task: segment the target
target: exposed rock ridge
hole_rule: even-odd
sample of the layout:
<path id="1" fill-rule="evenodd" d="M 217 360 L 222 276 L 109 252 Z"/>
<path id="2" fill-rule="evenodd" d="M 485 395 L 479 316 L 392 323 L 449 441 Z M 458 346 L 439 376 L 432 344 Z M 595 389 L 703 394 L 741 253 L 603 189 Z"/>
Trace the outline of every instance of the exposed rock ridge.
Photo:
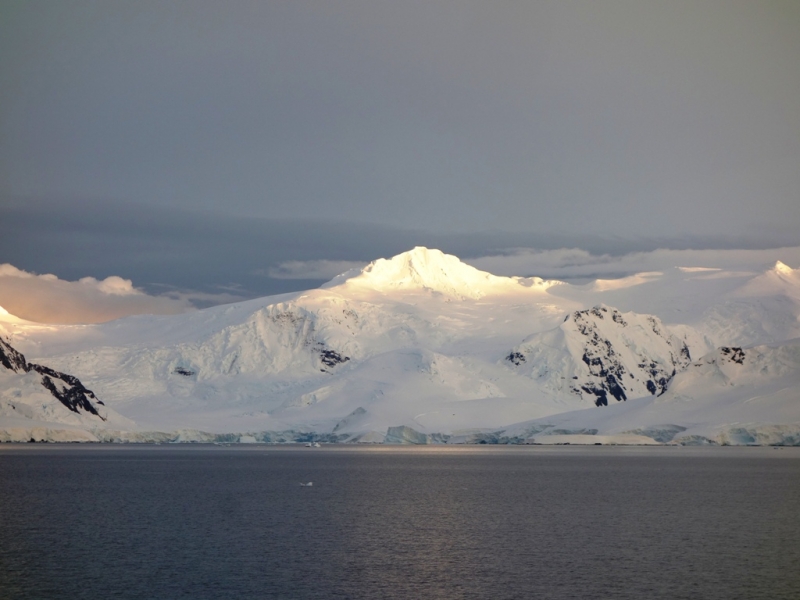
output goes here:
<path id="1" fill-rule="evenodd" d="M 602 305 L 569 314 L 557 330 L 531 336 L 507 355 L 505 360 L 518 367 L 557 391 L 567 391 L 585 398 L 591 398 L 596 406 L 607 406 L 610 396 L 620 402 L 632 397 L 663 394 L 676 373 L 689 365 L 691 358 L 687 345 L 668 331 L 657 317 L 632 313 L 622 314 L 616 309 Z"/>
<path id="2" fill-rule="evenodd" d="M 74 376 L 56 371 L 48 367 L 34 363 L 28 363 L 23 354 L 15 349 L 7 342 L 0 337 L 0 364 L 15 373 L 29 373 L 34 372 L 41 375 L 41 385 L 45 388 L 69 410 L 78 414 L 82 411 L 89 413 L 105 421 L 105 417 L 101 415 L 94 403 L 104 405 L 101 401 Z"/>
<path id="3" fill-rule="evenodd" d="M 26 373 L 30 371 L 28 364 L 23 355 L 0 337 L 0 363 L 6 368 L 16 373 Z"/>

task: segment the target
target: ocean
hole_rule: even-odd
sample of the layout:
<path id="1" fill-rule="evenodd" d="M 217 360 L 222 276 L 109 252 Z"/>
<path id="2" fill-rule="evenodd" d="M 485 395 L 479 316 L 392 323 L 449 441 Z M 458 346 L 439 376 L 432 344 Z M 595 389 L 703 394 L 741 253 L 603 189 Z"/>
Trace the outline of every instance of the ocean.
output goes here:
<path id="1" fill-rule="evenodd" d="M 800 599 L 800 448 L 545 446 L 322 446 L 90 445 L 0 444 L 0 599 L 176 599 L 180 598 L 339 599 L 745 599 Z"/>

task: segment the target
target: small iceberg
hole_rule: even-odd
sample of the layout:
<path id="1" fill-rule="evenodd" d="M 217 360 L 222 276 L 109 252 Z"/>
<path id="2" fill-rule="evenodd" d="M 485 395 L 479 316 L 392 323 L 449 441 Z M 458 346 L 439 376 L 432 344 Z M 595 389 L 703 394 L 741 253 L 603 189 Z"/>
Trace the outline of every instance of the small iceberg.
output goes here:
<path id="1" fill-rule="evenodd" d="M 301 481 L 300 486 L 305 487 L 311 487 L 313 486 L 313 482 L 303 483 Z"/>

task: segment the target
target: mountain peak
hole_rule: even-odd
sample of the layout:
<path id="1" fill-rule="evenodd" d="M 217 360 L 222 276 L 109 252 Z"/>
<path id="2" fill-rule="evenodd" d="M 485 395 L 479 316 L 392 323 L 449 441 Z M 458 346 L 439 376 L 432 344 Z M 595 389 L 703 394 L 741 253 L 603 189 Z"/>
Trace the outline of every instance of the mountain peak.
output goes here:
<path id="1" fill-rule="evenodd" d="M 419 246 L 397 255 L 389 259 L 379 259 L 366 266 L 357 277 L 348 282 L 380 290 L 427 290 L 456 296 L 479 297 L 485 295 L 483 289 L 493 276 L 468 265 L 455 256 L 446 254 L 439 250 Z"/>
<path id="2" fill-rule="evenodd" d="M 0 305 L 0 323 L 26 323 L 28 322 L 10 313 Z"/>
<path id="3" fill-rule="evenodd" d="M 327 287 L 341 284 L 384 292 L 391 291 L 423 291 L 434 292 L 453 297 L 477 299 L 492 294 L 522 291 L 523 288 L 538 287 L 548 287 L 549 283 L 537 278 L 524 279 L 520 278 L 499 277 L 477 269 L 461 261 L 458 257 L 444 253 L 439 250 L 419 246 L 388 259 L 382 258 L 372 262 L 357 273 L 351 271 L 336 278 Z"/>
<path id="4" fill-rule="evenodd" d="M 389 259 L 379 259 L 371 263 L 362 271 L 376 280 L 386 279 L 398 284 L 418 283 L 424 287 L 441 279 L 473 278 L 477 275 L 488 275 L 464 263 L 455 256 L 446 254 L 437 249 L 429 249 L 420 245 L 411 250 L 401 253 Z"/>
<path id="5" fill-rule="evenodd" d="M 778 260 L 772 270 L 777 273 L 782 274 L 788 275 L 793 273 L 795 269 L 793 269 L 784 263 Z"/>

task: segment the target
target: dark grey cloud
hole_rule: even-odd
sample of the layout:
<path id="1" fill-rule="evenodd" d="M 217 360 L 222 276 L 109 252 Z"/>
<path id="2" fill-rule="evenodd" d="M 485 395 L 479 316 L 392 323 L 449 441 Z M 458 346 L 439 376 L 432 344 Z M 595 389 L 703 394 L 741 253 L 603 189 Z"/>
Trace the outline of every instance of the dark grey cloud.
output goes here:
<path id="1" fill-rule="evenodd" d="M 585 255 L 616 256 L 665 248 L 673 250 L 743 248 L 757 249 L 800 245 L 798 234 L 767 238 L 738 236 L 632 237 L 625 238 L 585 234 L 566 235 L 543 232 L 517 233 L 482 231 L 470 233 L 454 233 L 408 229 L 367 223 L 313 219 L 276 219 L 234 216 L 218 212 L 102 201 L 10 199 L 0 199 L 0 261 L 32 273 L 51 273 L 71 282 L 89 276 L 102 280 L 111 276 L 121 276 L 152 295 L 167 294 L 192 301 L 197 306 L 317 287 L 331 275 L 330 264 L 320 265 L 318 261 L 366 263 L 377 258 L 391 256 L 419 245 L 438 248 L 466 259 L 492 257 L 499 264 L 525 266 L 519 256 L 536 255 L 523 249 L 556 250 L 563 248 L 582 248 L 581 262 L 593 262 Z M 551 266 L 538 260 L 530 261 L 529 271 Z M 526 271 L 516 275 L 552 274 Z M 304 271 L 317 278 L 301 278 Z"/>
<path id="2" fill-rule="evenodd" d="M 0 193 L 10 197 L 107 198 L 103 211 L 128 215 L 138 231 L 167 226 L 146 220 L 153 204 L 189 213 L 206 210 L 239 215 L 247 239 L 256 221 L 277 239 L 302 237 L 316 218 L 320 240 L 373 231 L 430 230 L 456 235 L 473 231 L 548 232 L 573 237 L 612 239 L 747 236 L 764 240 L 795 231 L 800 220 L 800 35 L 800 4 L 791 1 L 709 0 L 573 2 L 439 0 L 310 2 L 163 0 L 3 0 L 0 9 Z M 168 250 L 153 232 L 147 247 L 122 230 L 115 245 L 141 252 L 144 264 Z M 172 232 L 192 248 L 210 245 L 192 238 L 191 215 Z M 233 239 L 237 221 L 232 216 L 216 240 Z M 171 282 L 190 278 L 167 271 L 168 255 L 158 279 Z M 117 199 L 139 206 L 142 216 L 118 204 Z M 372 224 L 371 228 L 346 229 L 349 222 Z M 197 236 L 211 233 L 197 223 Z"/>
<path id="3" fill-rule="evenodd" d="M 185 289 L 214 293 L 225 292 L 246 297 L 313 287 L 320 282 L 300 280 L 289 283 L 271 279 L 264 274 L 268 268 L 288 260 L 307 260 L 327 256 L 334 259 L 368 255 L 379 247 L 395 254 L 407 248 L 402 233 L 384 227 L 325 222 L 317 220 L 281 220 L 232 216 L 223 213 L 89 201 L 48 202 L 27 200 L 0 205 L 0 254 L 4 261 L 27 271 L 56 273 L 61 278 L 73 280 L 86 276 L 102 278 L 123 273 L 151 293 Z"/>
<path id="4" fill-rule="evenodd" d="M 546 262 L 578 248 L 589 254 L 572 275 L 627 273 L 639 259 L 617 258 L 661 248 L 673 250 L 760 249 L 800 245 L 800 3 L 746 0 L 592 1 L 362 0 L 266 2 L 199 0 L 0 0 L 0 261 L 32 273 L 53 273 L 66 283 L 119 276 L 152 295 L 171 295 L 169 310 L 314 287 L 334 270 L 424 245 L 502 269 L 531 269 L 518 275 L 564 274 L 565 266 Z"/>

